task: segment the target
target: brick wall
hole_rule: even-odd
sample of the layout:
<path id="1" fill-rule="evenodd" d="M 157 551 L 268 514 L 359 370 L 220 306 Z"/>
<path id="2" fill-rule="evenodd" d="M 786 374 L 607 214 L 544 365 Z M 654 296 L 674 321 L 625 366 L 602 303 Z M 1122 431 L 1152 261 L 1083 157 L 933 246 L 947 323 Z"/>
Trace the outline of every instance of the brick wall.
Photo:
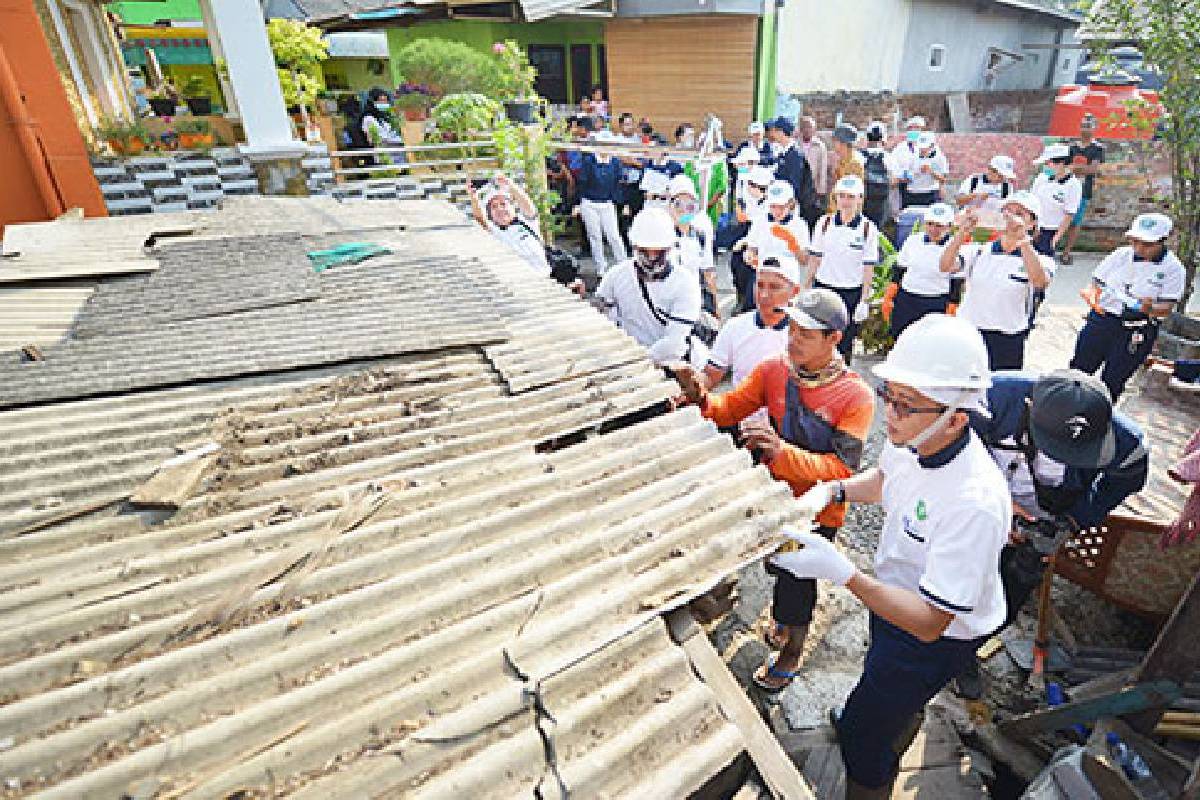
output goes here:
<path id="1" fill-rule="evenodd" d="M 901 120 L 913 115 L 924 115 L 932 131 L 949 131 L 951 127 L 945 94 L 904 94 L 860 92 L 838 92 L 794 96 L 802 105 L 804 114 L 815 116 L 821 129 L 832 128 L 840 112 L 844 120 L 861 128 L 875 119 L 891 125 L 897 113 Z M 978 92 L 967 95 L 974 129 L 980 132 L 1012 132 L 1044 134 L 1047 129 L 1055 95 L 1053 90 L 1040 91 Z"/>

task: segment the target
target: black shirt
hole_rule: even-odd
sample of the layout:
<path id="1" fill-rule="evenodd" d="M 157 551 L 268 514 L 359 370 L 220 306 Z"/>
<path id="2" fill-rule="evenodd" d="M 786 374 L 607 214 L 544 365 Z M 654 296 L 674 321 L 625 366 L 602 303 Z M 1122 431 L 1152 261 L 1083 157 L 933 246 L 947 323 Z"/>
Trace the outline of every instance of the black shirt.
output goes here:
<path id="1" fill-rule="evenodd" d="M 1105 159 L 1105 147 L 1098 141 L 1094 141 L 1085 147 L 1076 142 L 1070 146 L 1070 159 L 1072 165 L 1087 165 L 1099 163 L 1103 163 Z M 1082 197 L 1089 200 L 1093 194 L 1094 175 L 1081 176 L 1083 183 Z"/>
<path id="2" fill-rule="evenodd" d="M 776 166 L 776 178 L 792 185 L 799 212 L 803 217 L 814 211 L 819 211 L 814 181 L 806 157 L 793 145 L 781 155 Z"/>

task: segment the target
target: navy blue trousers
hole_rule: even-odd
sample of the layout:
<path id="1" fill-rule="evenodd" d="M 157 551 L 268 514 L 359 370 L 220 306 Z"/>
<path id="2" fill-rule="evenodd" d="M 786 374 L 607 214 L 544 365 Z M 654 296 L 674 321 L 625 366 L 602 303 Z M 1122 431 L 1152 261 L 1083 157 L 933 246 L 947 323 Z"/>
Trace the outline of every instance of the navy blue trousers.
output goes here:
<path id="1" fill-rule="evenodd" d="M 1125 322 L 1113 315 L 1101 315 L 1091 310 L 1086 319 L 1085 325 L 1078 335 L 1074 352 L 1069 367 L 1093 374 L 1100 368 L 1100 378 L 1108 388 L 1114 402 L 1120 397 L 1130 377 L 1150 354 L 1158 334 L 1158 324 L 1152 322 L 1138 327 L 1127 327 Z M 1134 336 L 1141 334 L 1141 342 L 1134 342 Z"/>
<path id="2" fill-rule="evenodd" d="M 948 295 L 934 296 L 925 296 L 912 293 L 900 288 L 895 297 L 890 327 L 893 336 L 898 337 L 903 330 L 926 315 L 932 313 L 944 313 L 948 302 Z"/>
<path id="3" fill-rule="evenodd" d="M 851 363 L 854 342 L 859 328 L 858 323 L 853 322 L 853 315 L 862 295 L 862 286 L 849 289 L 830 286 L 814 280 L 814 286 L 830 289 L 840 296 L 846 306 L 849 322 L 843 334 L 843 338 L 837 347 L 847 365 Z"/>
<path id="4" fill-rule="evenodd" d="M 1018 370 L 1023 369 L 1024 361 L 1024 350 L 1029 331 L 1013 334 L 990 330 L 980 330 L 988 351 L 989 367 L 992 371 L 1003 370 Z"/>
<path id="5" fill-rule="evenodd" d="M 925 643 L 872 613 L 870 619 L 870 643 L 861 678 L 849 697 L 836 729 L 848 776 L 856 783 L 867 788 L 885 787 L 895 778 L 902 753 L 895 752 L 909 743 L 903 739 L 931 698 L 971 663 L 980 640 L 959 640 L 943 638 L 931 643 Z"/>

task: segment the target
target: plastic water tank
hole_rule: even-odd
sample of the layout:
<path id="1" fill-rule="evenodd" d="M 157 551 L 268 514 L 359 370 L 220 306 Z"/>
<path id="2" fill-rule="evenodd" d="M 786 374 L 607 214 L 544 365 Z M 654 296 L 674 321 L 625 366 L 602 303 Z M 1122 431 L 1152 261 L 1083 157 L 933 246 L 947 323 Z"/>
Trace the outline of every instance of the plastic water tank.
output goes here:
<path id="1" fill-rule="evenodd" d="M 1099 78 L 1088 86 L 1067 85 L 1060 88 L 1052 111 L 1048 133 L 1052 136 L 1073 137 L 1078 135 L 1080 123 L 1085 114 L 1090 113 L 1097 118 L 1098 126 L 1097 136 L 1102 139 L 1150 139 L 1155 126 L 1130 124 L 1130 102 L 1135 101 L 1135 113 L 1149 120 L 1156 120 L 1163 115 L 1157 92 L 1139 89 L 1134 77 L 1119 75 Z"/>

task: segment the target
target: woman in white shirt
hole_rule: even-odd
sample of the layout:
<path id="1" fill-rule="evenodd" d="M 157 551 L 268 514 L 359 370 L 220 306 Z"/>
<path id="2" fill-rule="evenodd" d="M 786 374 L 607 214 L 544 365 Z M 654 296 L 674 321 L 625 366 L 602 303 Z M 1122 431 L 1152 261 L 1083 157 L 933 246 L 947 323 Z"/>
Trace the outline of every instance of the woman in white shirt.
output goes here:
<path id="1" fill-rule="evenodd" d="M 862 212 L 865 186 L 862 179 L 854 174 L 842 177 L 832 189 L 837 209 L 836 213 L 824 215 L 815 225 L 811 236 L 809 285 L 830 289 L 839 295 L 852 315 L 851 323 L 846 327 L 838 349 L 847 364 L 851 361 L 854 341 L 860 324 L 869 316 L 869 302 L 875 266 L 879 257 L 879 230 Z"/>
<path id="2" fill-rule="evenodd" d="M 950 300 L 951 275 L 941 270 L 941 257 L 949 238 L 954 219 L 954 211 L 947 203 L 937 203 L 927 209 L 924 216 L 924 235 L 909 235 L 899 253 L 895 268 L 898 278 L 890 319 L 890 328 L 893 336 L 897 337 L 910 325 L 929 313 L 945 313 Z"/>
<path id="3" fill-rule="evenodd" d="M 937 146 L 936 138 L 932 132 L 922 131 L 919 135 L 916 145 L 917 153 L 900 177 L 902 201 L 903 207 L 928 206 L 940 201 L 942 186 L 948 177 L 949 169 L 948 161 L 945 155 Z"/>
<path id="4" fill-rule="evenodd" d="M 686 175 L 680 174 L 670 179 L 667 190 L 670 200 L 669 211 L 675 224 L 681 265 L 697 274 L 701 289 L 704 310 L 715 316 L 717 312 L 716 300 L 717 292 L 714 246 L 714 234 L 711 221 L 707 215 L 701 212 L 700 201 L 694 183 Z"/>
<path id="5" fill-rule="evenodd" d="M 940 268 L 945 274 L 964 269 L 967 280 L 966 296 L 957 314 L 976 326 L 984 338 L 992 371 L 1022 369 L 1024 365 L 1024 349 L 1034 311 L 1035 292 L 1045 290 L 1053 276 L 1054 264 L 1052 259 L 1037 252 L 1033 240 L 1041 210 L 1038 199 L 1029 192 L 1017 192 L 1001 207 L 1006 225 L 997 241 L 963 248 L 978 222 L 978 211 L 966 208 L 959 216 L 958 230 L 950 240 L 941 257 Z"/>
<path id="6" fill-rule="evenodd" d="M 368 103 L 364 108 L 360 124 L 363 132 L 372 147 L 386 147 L 403 146 L 403 140 L 395 130 L 390 121 L 390 111 L 391 105 L 388 93 L 382 89 L 376 88 L 371 91 Z"/>

